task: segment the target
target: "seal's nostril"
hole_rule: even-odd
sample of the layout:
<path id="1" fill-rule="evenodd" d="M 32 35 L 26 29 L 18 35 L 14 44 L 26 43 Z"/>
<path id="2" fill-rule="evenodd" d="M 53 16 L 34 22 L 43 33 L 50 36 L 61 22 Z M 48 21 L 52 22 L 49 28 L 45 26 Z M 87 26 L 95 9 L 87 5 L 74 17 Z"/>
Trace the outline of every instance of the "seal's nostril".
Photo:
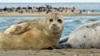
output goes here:
<path id="1" fill-rule="evenodd" d="M 56 26 L 56 24 L 53 24 L 53 26 Z"/>

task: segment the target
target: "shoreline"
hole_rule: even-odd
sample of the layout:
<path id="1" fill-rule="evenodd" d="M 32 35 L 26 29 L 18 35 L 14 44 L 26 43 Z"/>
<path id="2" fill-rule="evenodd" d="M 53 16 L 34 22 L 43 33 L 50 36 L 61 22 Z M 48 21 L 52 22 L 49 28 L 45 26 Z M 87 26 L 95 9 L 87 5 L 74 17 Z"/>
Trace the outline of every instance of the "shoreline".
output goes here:
<path id="1" fill-rule="evenodd" d="M 33 6 L 19 7 L 21 6 L 15 7 L 10 7 L 12 8 L 5 7 L 1 9 L 0 10 L 0 17 L 25 17 L 23 16 L 34 17 L 45 16 L 50 13 L 55 12 L 57 12 L 63 14 L 65 16 L 100 16 L 100 12 L 96 12 L 95 10 L 86 11 L 85 9 L 81 10 L 76 10 L 78 9 L 74 7 L 68 8 L 70 7 L 62 7 L 64 6 L 58 7 L 53 7 L 50 5 L 47 5 L 38 7 Z"/>
<path id="2" fill-rule="evenodd" d="M 0 17 L 43 17 L 49 14 L 44 14 L 42 13 L 38 14 L 40 13 L 35 14 L 27 13 L 19 14 L 21 13 L 13 13 L 1 14 L 0 12 Z M 67 16 L 100 16 L 100 12 L 96 13 L 88 13 L 90 14 L 86 13 L 79 14 L 75 13 L 71 14 L 66 13 L 65 15 L 65 13 L 62 15 Z"/>

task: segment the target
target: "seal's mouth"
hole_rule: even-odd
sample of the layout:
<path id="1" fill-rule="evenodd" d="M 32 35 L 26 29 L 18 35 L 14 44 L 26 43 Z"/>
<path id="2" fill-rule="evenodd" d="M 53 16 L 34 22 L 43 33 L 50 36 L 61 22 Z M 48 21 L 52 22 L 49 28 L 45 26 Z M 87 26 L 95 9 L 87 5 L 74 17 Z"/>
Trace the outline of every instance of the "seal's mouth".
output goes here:
<path id="1" fill-rule="evenodd" d="M 53 35 L 58 35 L 60 33 L 58 32 L 53 32 Z"/>

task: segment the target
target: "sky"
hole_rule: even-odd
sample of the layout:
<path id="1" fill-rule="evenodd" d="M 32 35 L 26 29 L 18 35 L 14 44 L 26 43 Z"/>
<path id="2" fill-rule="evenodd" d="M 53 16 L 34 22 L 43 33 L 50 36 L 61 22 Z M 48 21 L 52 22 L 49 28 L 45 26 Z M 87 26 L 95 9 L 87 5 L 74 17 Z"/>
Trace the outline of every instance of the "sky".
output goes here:
<path id="1" fill-rule="evenodd" d="M 92 3 L 94 2 L 97 3 L 95 2 L 100 3 L 100 0 L 0 0 L 0 3 L 40 3 L 38 2 L 43 3 L 51 3 L 60 2 L 58 3 L 67 2 L 65 3 L 69 2 L 67 3 L 75 2 L 78 3 L 76 2 L 85 3 L 83 2 L 89 3 L 87 2 Z"/>

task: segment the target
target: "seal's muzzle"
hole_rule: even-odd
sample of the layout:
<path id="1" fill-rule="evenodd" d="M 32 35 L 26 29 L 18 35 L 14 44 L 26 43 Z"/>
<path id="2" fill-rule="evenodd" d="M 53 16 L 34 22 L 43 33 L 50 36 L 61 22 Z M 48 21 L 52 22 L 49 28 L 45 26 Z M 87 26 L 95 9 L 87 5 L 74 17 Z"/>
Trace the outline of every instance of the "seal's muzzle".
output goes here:
<path id="1" fill-rule="evenodd" d="M 59 30 L 59 27 L 55 24 L 53 24 L 51 28 L 53 29 L 51 30 Z"/>

